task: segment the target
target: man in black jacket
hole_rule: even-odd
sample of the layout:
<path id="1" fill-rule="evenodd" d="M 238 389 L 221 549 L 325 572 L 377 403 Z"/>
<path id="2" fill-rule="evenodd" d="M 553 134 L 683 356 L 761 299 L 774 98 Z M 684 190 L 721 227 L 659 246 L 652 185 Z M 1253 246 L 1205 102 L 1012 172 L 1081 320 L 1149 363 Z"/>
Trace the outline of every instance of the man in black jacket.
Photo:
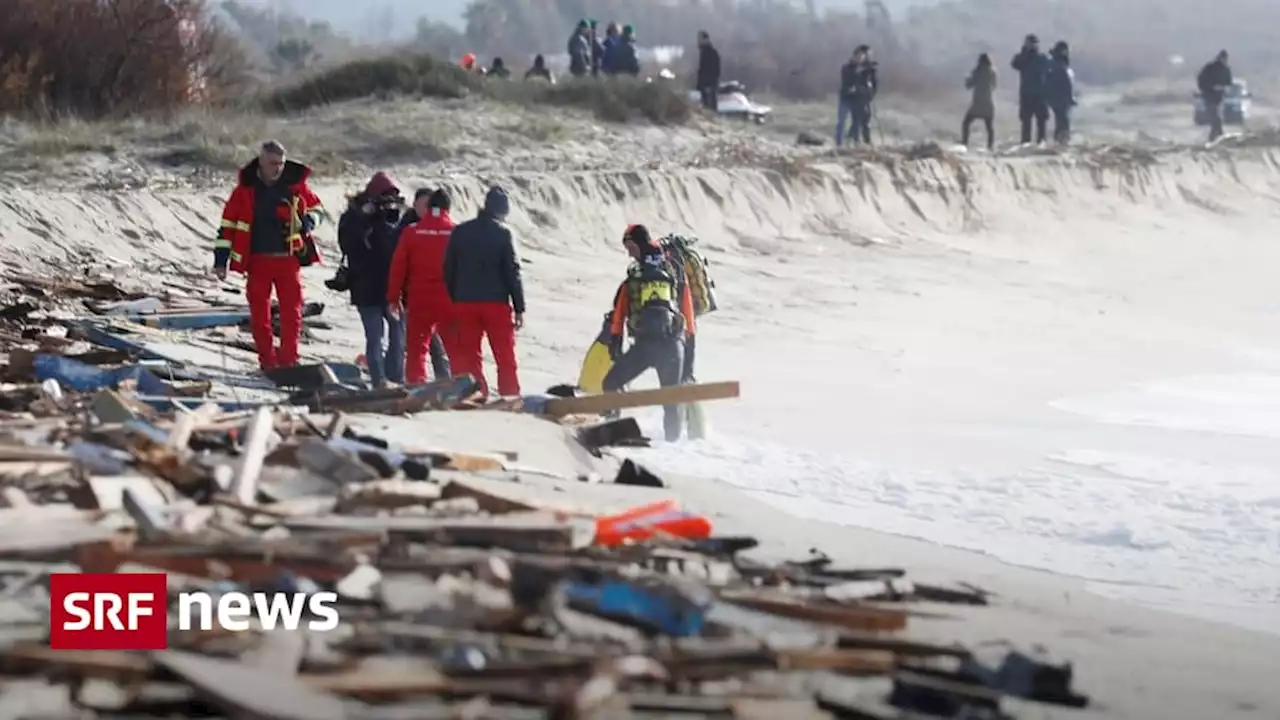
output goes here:
<path id="1" fill-rule="evenodd" d="M 699 61 L 696 78 L 697 88 L 701 96 L 702 106 L 715 113 L 718 107 L 718 89 L 720 84 L 721 70 L 721 60 L 720 55 L 710 40 L 709 33 L 704 30 L 698 32 L 697 39 L 699 51 Z"/>
<path id="2" fill-rule="evenodd" d="M 842 146 L 847 125 L 852 120 L 852 138 L 854 142 L 871 143 L 871 132 L 872 102 L 878 89 L 877 64 L 870 59 L 870 48 L 866 45 L 860 45 L 855 49 L 852 58 L 841 68 L 841 82 L 835 143 L 837 147 Z"/>
<path id="3" fill-rule="evenodd" d="M 404 383 L 404 323 L 389 312 L 386 300 L 389 270 L 398 240 L 398 221 L 404 204 L 399 189 L 385 173 L 377 172 L 370 180 L 363 191 L 351 199 L 339 222 L 338 241 L 348 263 L 350 297 L 361 318 L 366 341 L 365 357 L 371 380 L 376 387 L 383 387 L 387 382 Z"/>
<path id="4" fill-rule="evenodd" d="M 488 190 L 483 208 L 476 218 L 459 225 L 452 231 L 446 250 L 444 262 L 444 277 L 458 324 L 458 348 L 460 357 L 454 359 L 454 373 L 469 373 L 478 381 L 482 394 L 489 394 L 483 371 L 482 337 L 487 336 L 497 367 L 499 396 L 507 397 L 520 396 L 515 346 L 516 332 L 522 328 L 525 304 L 520 262 L 511 230 L 504 223 L 510 207 L 507 193 L 497 185 Z"/>
<path id="5" fill-rule="evenodd" d="M 1229 63 L 1229 56 L 1227 50 L 1221 50 L 1213 60 L 1202 68 L 1197 79 L 1197 85 L 1209 117 L 1210 127 L 1209 141 L 1212 142 L 1223 135 L 1223 122 L 1221 108 L 1227 88 L 1233 85 L 1233 75 Z"/>
<path id="6" fill-rule="evenodd" d="M 1033 120 L 1035 125 L 1035 141 L 1042 144 L 1045 140 L 1049 110 L 1048 99 L 1046 93 L 1050 63 L 1049 59 L 1040 49 L 1038 37 L 1032 33 L 1025 37 L 1023 46 L 1013 58 L 1011 64 L 1013 69 L 1019 73 L 1019 115 L 1021 123 L 1021 143 L 1026 144 L 1032 142 L 1032 126 Z"/>

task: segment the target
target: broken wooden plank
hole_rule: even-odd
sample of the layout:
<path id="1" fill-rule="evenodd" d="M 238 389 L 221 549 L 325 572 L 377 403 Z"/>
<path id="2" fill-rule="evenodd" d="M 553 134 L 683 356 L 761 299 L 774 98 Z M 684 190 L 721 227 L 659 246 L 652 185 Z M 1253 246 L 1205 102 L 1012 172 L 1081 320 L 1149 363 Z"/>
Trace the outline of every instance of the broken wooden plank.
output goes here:
<path id="1" fill-rule="evenodd" d="M 242 663 L 182 651 L 167 650 L 154 653 L 154 661 L 189 684 L 210 703 L 234 717 L 246 720 L 347 720 L 346 707 L 341 699 L 283 674 L 265 672 L 260 668 Z"/>
<path id="2" fill-rule="evenodd" d="M 740 397 L 740 386 L 738 381 L 692 384 L 645 390 L 596 394 L 573 398 L 551 398 L 546 401 L 545 414 L 555 417 L 578 414 L 598 414 L 608 411 L 640 407 L 683 404 Z"/>

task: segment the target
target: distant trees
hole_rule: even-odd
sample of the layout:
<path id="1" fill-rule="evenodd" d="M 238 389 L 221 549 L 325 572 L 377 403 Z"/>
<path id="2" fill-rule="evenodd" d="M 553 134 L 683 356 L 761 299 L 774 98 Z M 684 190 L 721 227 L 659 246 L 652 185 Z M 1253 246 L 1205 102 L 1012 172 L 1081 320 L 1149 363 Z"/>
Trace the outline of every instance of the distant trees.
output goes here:
<path id="1" fill-rule="evenodd" d="M 54 117 L 72 115 L 87 118 L 166 109 L 215 97 L 242 79 L 243 66 L 227 34 L 209 15 L 202 0 L 5 0 L 4 13 L 0 14 L 0 113 Z"/>

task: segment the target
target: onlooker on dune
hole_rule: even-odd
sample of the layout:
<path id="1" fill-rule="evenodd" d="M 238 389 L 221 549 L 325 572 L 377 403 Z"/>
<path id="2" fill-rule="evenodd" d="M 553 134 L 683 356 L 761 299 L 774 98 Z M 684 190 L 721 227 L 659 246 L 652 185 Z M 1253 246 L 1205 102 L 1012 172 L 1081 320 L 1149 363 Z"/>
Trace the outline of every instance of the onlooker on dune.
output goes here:
<path id="1" fill-rule="evenodd" d="M 1073 71 L 1070 66 L 1069 47 L 1066 42 L 1059 40 L 1051 50 L 1049 58 L 1049 67 L 1046 78 L 1046 100 L 1054 118 L 1054 139 L 1057 144 L 1064 145 L 1069 142 L 1071 131 L 1071 114 L 1073 107 L 1077 104 Z"/>
<path id="2" fill-rule="evenodd" d="M 1036 133 L 1035 137 L 1036 143 L 1042 143 L 1045 139 L 1049 111 L 1045 94 L 1049 60 L 1040 50 L 1038 37 L 1034 34 L 1030 34 L 1025 37 L 1023 46 L 1013 59 L 1011 65 L 1020 75 L 1019 94 L 1019 115 L 1021 123 L 1021 143 L 1026 144 L 1032 141 L 1032 122 L 1035 122 Z"/>
<path id="3" fill-rule="evenodd" d="M 391 313 L 386 300 L 388 277 L 397 241 L 397 227 L 404 202 L 395 183 L 383 172 L 374 174 L 363 190 L 351 199 L 339 222 L 338 240 L 349 266 L 349 289 L 352 304 L 357 308 L 363 325 L 366 343 L 365 356 L 371 379 L 375 386 L 382 387 L 388 381 L 404 383 L 404 326 L 402 320 Z M 384 339 L 388 342 L 384 351 Z"/>
<path id="4" fill-rule="evenodd" d="M 700 94 L 702 103 L 705 108 L 713 112 L 717 112 L 718 102 L 718 92 L 721 75 L 721 60 L 720 55 L 712 43 L 708 32 L 704 30 L 698 32 L 697 39 L 699 51 L 699 58 L 696 76 L 696 87 Z"/>
<path id="5" fill-rule="evenodd" d="M 598 24 L 596 20 L 590 18 L 589 23 L 589 39 L 591 50 L 591 75 L 594 77 L 598 76 L 602 68 L 605 49 L 602 40 L 598 34 Z"/>
<path id="6" fill-rule="evenodd" d="M 510 72 L 505 63 L 501 57 L 495 57 L 492 62 L 487 72 L 487 76 L 505 79 L 510 77 Z"/>
<path id="7" fill-rule="evenodd" d="M 615 22 L 610 22 L 606 29 L 606 36 L 602 44 L 603 48 L 603 56 L 601 62 L 601 71 L 607 75 L 611 75 L 616 74 L 617 70 L 616 65 L 618 48 L 621 38 L 621 30 L 619 25 Z"/>
<path id="8" fill-rule="evenodd" d="M 539 54 L 534 57 L 532 66 L 527 70 L 524 76 L 524 80 L 538 79 L 554 83 L 555 79 L 546 65 L 545 59 L 543 55 Z"/>
<path id="9" fill-rule="evenodd" d="M 835 137 L 836 147 L 842 146 L 847 125 L 852 121 L 853 142 L 871 143 L 871 131 L 872 103 L 878 88 L 877 64 L 870 59 L 870 47 L 864 44 L 855 48 L 852 57 L 841 69 L 841 84 L 838 105 L 838 119 Z"/>
<path id="10" fill-rule="evenodd" d="M 617 44 L 614 67 L 614 73 L 634 76 L 638 76 L 640 72 L 640 67 L 634 27 L 628 24 L 623 27 L 622 32 Z"/>
<path id="11" fill-rule="evenodd" d="M 590 72 L 592 51 L 589 35 L 590 28 L 588 19 L 583 19 L 577 25 L 568 41 L 566 50 L 569 58 L 569 71 L 575 77 L 584 77 Z"/>
<path id="12" fill-rule="evenodd" d="M 989 54 L 981 53 L 974 68 L 965 81 L 965 87 L 972 91 L 971 103 L 964 117 L 962 125 L 962 144 L 968 147 L 971 125 L 974 120 L 982 120 L 985 126 L 988 150 L 994 149 L 994 94 L 997 84 L 997 74 Z"/>
<path id="13" fill-rule="evenodd" d="M 1233 75 L 1229 62 L 1228 52 L 1224 49 L 1219 52 L 1213 61 L 1206 64 L 1201 70 L 1197 79 L 1198 88 L 1209 116 L 1210 124 L 1209 142 L 1212 142 L 1223 135 L 1223 120 L 1221 110 L 1226 91 L 1234 82 Z"/>

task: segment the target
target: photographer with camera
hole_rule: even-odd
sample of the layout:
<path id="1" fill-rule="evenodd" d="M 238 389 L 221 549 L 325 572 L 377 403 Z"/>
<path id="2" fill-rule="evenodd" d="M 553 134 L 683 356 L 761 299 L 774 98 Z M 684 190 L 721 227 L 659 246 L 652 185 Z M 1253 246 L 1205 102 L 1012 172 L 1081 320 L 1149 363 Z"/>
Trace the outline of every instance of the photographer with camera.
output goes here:
<path id="1" fill-rule="evenodd" d="M 339 244 L 347 262 L 347 282 L 352 304 L 356 306 L 363 325 L 366 343 L 366 358 L 371 379 L 375 387 L 384 387 L 388 381 L 404 383 L 404 321 L 392 314 L 386 300 L 389 274 L 398 238 L 397 228 L 405 201 L 394 182 L 383 171 L 374 174 L 362 192 L 352 197 L 339 222 L 338 233 Z M 384 352 L 384 337 L 387 345 Z"/>

